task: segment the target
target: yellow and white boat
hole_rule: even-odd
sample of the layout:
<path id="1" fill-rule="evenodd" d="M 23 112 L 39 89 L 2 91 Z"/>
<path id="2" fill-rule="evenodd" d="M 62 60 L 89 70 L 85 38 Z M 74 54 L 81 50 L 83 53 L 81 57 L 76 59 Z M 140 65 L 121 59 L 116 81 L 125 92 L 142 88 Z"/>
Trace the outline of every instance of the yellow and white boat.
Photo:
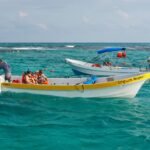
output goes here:
<path id="1" fill-rule="evenodd" d="M 73 98 L 77 97 L 94 98 L 94 97 L 101 98 L 116 97 L 131 98 L 135 97 L 138 92 L 146 80 L 150 79 L 150 73 L 139 73 L 141 74 L 125 75 L 110 77 L 98 77 L 94 79 L 95 81 L 91 78 L 87 79 L 88 78 L 49 78 L 49 83 L 51 84 L 45 85 L 37 84 L 33 84 L 13 83 L 9 83 L 4 81 L 4 77 L 0 75 L 0 90 L 2 93 L 6 91 L 21 93 L 27 93 L 38 94 L 55 96 L 64 97 L 68 97 Z M 17 76 L 13 76 L 13 80 L 21 80 L 21 77 Z"/>

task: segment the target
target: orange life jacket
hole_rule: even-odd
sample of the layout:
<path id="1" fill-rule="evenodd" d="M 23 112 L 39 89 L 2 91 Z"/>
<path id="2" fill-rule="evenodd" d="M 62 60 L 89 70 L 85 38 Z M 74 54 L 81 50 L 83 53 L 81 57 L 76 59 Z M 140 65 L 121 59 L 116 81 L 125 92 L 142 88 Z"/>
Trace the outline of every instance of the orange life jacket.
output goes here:
<path id="1" fill-rule="evenodd" d="M 23 73 L 22 78 L 22 83 L 26 83 L 25 76 Z"/>

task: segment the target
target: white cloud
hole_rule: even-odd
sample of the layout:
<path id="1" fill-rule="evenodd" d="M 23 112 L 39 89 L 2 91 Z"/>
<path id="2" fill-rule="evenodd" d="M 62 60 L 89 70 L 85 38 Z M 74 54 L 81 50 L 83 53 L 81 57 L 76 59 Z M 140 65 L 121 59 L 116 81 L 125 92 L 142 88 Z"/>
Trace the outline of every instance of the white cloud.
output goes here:
<path id="1" fill-rule="evenodd" d="M 28 13 L 24 11 L 20 11 L 19 14 L 20 17 L 24 17 L 28 16 Z"/>
<path id="2" fill-rule="evenodd" d="M 122 10 L 118 10 L 117 12 L 119 15 L 119 16 L 124 18 L 125 19 L 129 19 L 129 14 L 126 12 Z"/>
<path id="3" fill-rule="evenodd" d="M 149 8 L 150 4 L 150 0 L 92 0 L 87 0 L 85 6 L 85 2 L 80 0 L 73 1 L 65 0 L 59 2 L 55 0 L 47 0 L 43 1 L 39 0 L 21 0 L 21 4 L 16 0 L 0 0 L 0 19 L 3 20 L 0 24 L 0 42 L 4 41 L 21 41 L 20 36 L 22 34 L 23 41 L 45 41 L 72 41 L 117 41 L 123 41 L 127 40 L 132 42 L 141 40 L 142 41 L 149 41 L 150 37 L 150 26 L 148 26 L 150 23 L 150 10 Z"/>
<path id="4" fill-rule="evenodd" d="M 48 30 L 48 28 L 46 24 L 40 23 L 38 24 L 37 25 L 37 26 L 44 30 Z"/>
<path id="5" fill-rule="evenodd" d="M 82 16 L 84 17 L 82 19 L 85 24 L 91 25 L 95 25 L 95 22 L 94 24 L 93 20 L 86 16 Z"/>
<path id="6" fill-rule="evenodd" d="M 90 20 L 87 16 L 83 16 L 83 22 L 88 23 L 90 22 Z"/>
<path id="7" fill-rule="evenodd" d="M 139 0 L 123 0 L 123 2 L 129 2 L 127 3 L 137 2 Z"/>

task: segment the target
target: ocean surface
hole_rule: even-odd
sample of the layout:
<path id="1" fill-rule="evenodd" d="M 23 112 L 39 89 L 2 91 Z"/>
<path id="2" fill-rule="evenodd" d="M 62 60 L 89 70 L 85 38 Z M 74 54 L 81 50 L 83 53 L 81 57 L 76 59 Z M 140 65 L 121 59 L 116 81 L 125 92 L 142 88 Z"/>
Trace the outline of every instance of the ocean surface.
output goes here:
<path id="1" fill-rule="evenodd" d="M 7 150 L 146 150 L 150 149 L 150 82 L 146 82 L 134 99 L 119 99 L 111 98 L 103 99 L 95 98 L 91 99 L 81 98 L 66 98 L 26 94 L 4 93 L 0 95 L 0 149 Z M 43 69 L 45 73 L 48 77 L 62 77 L 75 76 L 68 64 L 65 63 L 65 58 L 71 58 L 89 61 L 97 55 L 95 51 L 107 47 L 127 47 L 127 58 L 121 61 L 126 61 L 129 65 L 143 67 L 146 63 L 147 58 L 150 56 L 150 43 L 0 43 L 0 58 L 3 59 L 9 63 L 12 69 L 12 74 L 17 75 L 21 75 L 23 71 L 29 70 L 34 71 L 41 69 Z"/>

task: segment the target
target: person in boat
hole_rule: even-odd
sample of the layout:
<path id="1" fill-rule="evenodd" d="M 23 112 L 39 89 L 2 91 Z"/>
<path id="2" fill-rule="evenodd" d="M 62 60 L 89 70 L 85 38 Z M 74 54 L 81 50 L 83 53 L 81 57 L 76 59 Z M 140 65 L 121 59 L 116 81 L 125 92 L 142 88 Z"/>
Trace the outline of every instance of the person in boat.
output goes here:
<path id="1" fill-rule="evenodd" d="M 37 80 L 38 84 L 48 84 L 48 79 L 45 75 L 42 70 L 39 70 L 37 73 Z"/>
<path id="2" fill-rule="evenodd" d="M 111 63 L 109 58 L 106 58 L 103 63 L 104 66 L 111 66 L 113 64 Z"/>
<path id="3" fill-rule="evenodd" d="M 9 81 L 10 83 L 11 79 L 11 69 L 9 65 L 1 59 L 0 60 L 0 69 L 3 69 L 5 74 L 5 80 Z"/>
<path id="4" fill-rule="evenodd" d="M 38 76 L 36 72 L 32 72 L 31 74 L 33 79 L 36 85 L 37 83 L 38 85 Z"/>
<path id="5" fill-rule="evenodd" d="M 107 61 L 103 62 L 103 65 L 106 66 L 111 66 L 113 64 L 111 62 Z"/>
<path id="6" fill-rule="evenodd" d="M 26 72 L 23 72 L 22 77 L 22 83 L 26 83 L 25 76 L 26 76 Z"/>
<path id="7" fill-rule="evenodd" d="M 33 78 L 32 72 L 28 71 L 24 73 L 23 72 L 22 78 L 22 82 L 26 84 L 37 84 L 34 77 Z"/>

